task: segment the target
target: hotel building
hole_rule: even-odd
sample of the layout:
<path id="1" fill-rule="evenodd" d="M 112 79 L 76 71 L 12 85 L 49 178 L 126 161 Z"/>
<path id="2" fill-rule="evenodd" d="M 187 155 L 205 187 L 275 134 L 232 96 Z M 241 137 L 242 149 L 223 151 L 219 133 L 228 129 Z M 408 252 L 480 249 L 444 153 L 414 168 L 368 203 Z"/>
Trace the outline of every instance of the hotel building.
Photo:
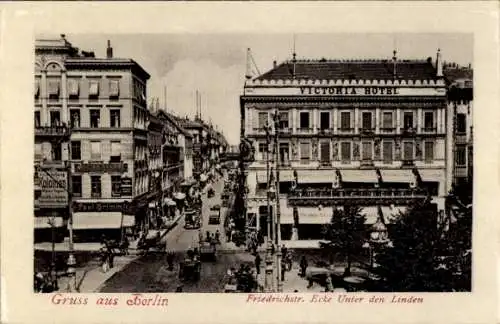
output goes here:
<path id="1" fill-rule="evenodd" d="M 283 240 L 301 240 L 322 239 L 321 226 L 330 221 L 334 207 L 353 203 L 362 207 L 368 224 L 373 224 L 379 216 L 389 223 L 395 214 L 405 210 L 410 202 L 432 196 L 438 210 L 444 210 L 444 197 L 448 191 L 446 166 L 447 94 L 440 52 L 435 59 L 417 60 L 402 60 L 395 57 L 385 60 L 298 60 L 294 58 L 279 65 L 275 63 L 271 70 L 255 78 L 247 78 L 241 98 L 241 137 L 252 141 L 256 159 L 248 166 L 246 179 L 248 188 L 247 217 L 255 220 L 254 224 L 266 234 L 267 202 L 266 195 L 268 178 L 266 163 L 269 152 L 277 150 L 279 154 L 280 183 L 281 229 Z M 274 147 L 274 135 L 269 148 L 265 127 L 268 123 L 273 124 L 271 116 L 277 112 L 278 147 Z M 271 170 L 277 167 L 272 163 Z"/>
<path id="2" fill-rule="evenodd" d="M 35 126 L 46 127 L 61 124 L 69 129 L 70 135 L 61 144 L 49 146 L 46 142 L 35 141 L 35 155 L 46 154 L 51 150 L 53 157 L 69 161 L 68 167 L 71 198 L 70 200 L 75 240 L 103 235 L 112 236 L 123 235 L 123 228 L 131 228 L 144 222 L 147 212 L 148 174 L 147 151 L 148 147 L 147 126 L 148 111 L 146 105 L 146 90 L 149 74 L 133 60 L 114 58 L 112 49 L 108 41 L 107 58 L 96 58 L 92 52 L 81 52 L 65 39 L 63 34 L 60 40 L 36 40 L 35 86 Z"/>

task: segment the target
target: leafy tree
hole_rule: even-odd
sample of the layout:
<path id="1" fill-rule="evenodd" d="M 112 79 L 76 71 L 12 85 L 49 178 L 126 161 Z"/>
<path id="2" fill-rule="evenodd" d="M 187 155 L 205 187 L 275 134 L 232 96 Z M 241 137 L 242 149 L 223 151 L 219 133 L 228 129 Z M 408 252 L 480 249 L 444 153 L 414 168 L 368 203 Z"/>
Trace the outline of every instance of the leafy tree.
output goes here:
<path id="1" fill-rule="evenodd" d="M 344 276 L 350 276 L 351 272 L 352 256 L 362 250 L 362 246 L 366 238 L 365 221 L 365 216 L 361 214 L 361 208 L 357 206 L 344 206 L 343 209 L 334 208 L 332 217 L 330 223 L 326 224 L 323 229 L 323 236 L 328 243 L 322 245 L 322 247 L 330 252 L 337 252 L 344 256 L 346 261 Z"/>
<path id="2" fill-rule="evenodd" d="M 378 253 L 377 262 L 380 266 L 379 270 L 385 279 L 385 289 L 392 291 L 433 292 L 439 292 L 461 290 L 467 289 L 467 281 L 470 285 L 470 257 L 470 246 L 472 219 L 471 215 L 462 217 L 448 227 L 439 226 L 437 208 L 427 200 L 410 206 L 406 213 L 401 213 L 389 229 L 389 236 L 393 243 L 393 248 L 384 248 Z"/>

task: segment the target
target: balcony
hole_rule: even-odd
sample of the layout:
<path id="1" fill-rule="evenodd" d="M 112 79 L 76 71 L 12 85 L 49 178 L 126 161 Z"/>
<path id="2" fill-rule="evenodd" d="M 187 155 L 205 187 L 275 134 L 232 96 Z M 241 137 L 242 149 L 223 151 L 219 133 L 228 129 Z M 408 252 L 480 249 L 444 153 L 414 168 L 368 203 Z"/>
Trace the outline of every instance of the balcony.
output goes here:
<path id="1" fill-rule="evenodd" d="M 363 128 L 359 128 L 359 133 L 364 136 L 373 136 L 375 133 L 375 129 L 373 128 L 361 127 Z"/>
<path id="2" fill-rule="evenodd" d="M 370 159 L 371 160 L 361 160 L 360 163 L 360 167 L 368 168 L 369 167 L 373 167 L 374 165 L 374 161 Z"/>
<path id="3" fill-rule="evenodd" d="M 354 128 L 350 127 L 349 128 L 345 127 L 342 127 L 338 129 L 339 133 L 342 134 L 353 134 L 354 132 Z"/>
<path id="4" fill-rule="evenodd" d="M 424 127 L 423 129 L 422 127 L 422 132 L 428 134 L 433 134 L 437 133 L 437 128 L 435 127 Z"/>
<path id="5" fill-rule="evenodd" d="M 401 129 L 402 135 L 405 136 L 415 136 L 416 134 L 416 129 L 411 127 L 409 127 Z"/>
<path id="6" fill-rule="evenodd" d="M 357 189 L 315 189 L 308 188 L 304 189 L 297 189 L 290 192 L 287 200 L 289 206 L 319 206 L 317 205 L 327 206 L 348 205 L 350 204 L 363 206 L 401 204 L 405 205 L 417 200 L 423 200 L 427 198 L 427 191 L 420 189 L 393 189 L 389 188 Z"/>
<path id="7" fill-rule="evenodd" d="M 403 159 L 402 161 L 402 165 L 401 165 L 403 168 L 408 167 L 414 167 L 415 163 L 414 165 L 414 160 L 412 159 Z"/>
<path id="8" fill-rule="evenodd" d="M 280 135 L 288 135 L 292 134 L 292 128 L 290 127 L 279 127 L 278 130 Z"/>
<path id="9" fill-rule="evenodd" d="M 64 124 L 60 126 L 39 126 L 35 127 L 35 136 L 46 137 L 68 137 L 70 134 L 70 129 Z"/>
<path id="10" fill-rule="evenodd" d="M 329 135 L 333 134 L 333 128 L 318 128 L 318 134 L 323 135 Z"/>
<path id="11" fill-rule="evenodd" d="M 380 133 L 385 134 L 390 134 L 395 132 L 396 128 L 394 127 L 381 127 L 380 129 Z"/>
<path id="12" fill-rule="evenodd" d="M 297 128 L 296 133 L 299 134 L 313 134 L 314 132 L 314 128 L 308 127 L 300 127 L 302 128 Z"/>

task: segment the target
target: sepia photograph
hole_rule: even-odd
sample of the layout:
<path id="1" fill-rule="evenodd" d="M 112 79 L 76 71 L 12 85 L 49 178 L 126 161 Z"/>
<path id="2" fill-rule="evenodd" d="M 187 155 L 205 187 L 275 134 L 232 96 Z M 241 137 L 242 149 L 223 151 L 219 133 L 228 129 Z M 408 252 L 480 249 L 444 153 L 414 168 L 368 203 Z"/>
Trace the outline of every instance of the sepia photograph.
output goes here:
<path id="1" fill-rule="evenodd" d="M 472 292 L 473 138 L 473 35 L 464 33 L 393 33 L 377 34 L 271 33 L 267 34 L 37 34 L 34 41 L 34 169 L 33 288 L 35 293 L 144 293 L 187 292 L 191 293 L 424 292 Z M 419 303 L 418 298 L 397 297 L 397 303 Z"/>

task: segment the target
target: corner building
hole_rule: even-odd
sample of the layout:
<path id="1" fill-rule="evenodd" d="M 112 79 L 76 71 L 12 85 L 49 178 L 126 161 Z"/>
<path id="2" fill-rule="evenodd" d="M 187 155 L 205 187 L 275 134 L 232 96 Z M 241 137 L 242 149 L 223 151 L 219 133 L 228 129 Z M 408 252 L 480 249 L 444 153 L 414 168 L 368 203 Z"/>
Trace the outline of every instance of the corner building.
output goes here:
<path id="1" fill-rule="evenodd" d="M 448 190 L 446 183 L 446 85 L 439 51 L 435 60 L 400 60 L 396 58 L 385 60 L 293 60 L 284 62 L 258 77 L 247 80 L 241 100 L 242 130 L 241 136 L 252 141 L 255 149 L 255 161 L 248 166 L 246 179 L 248 188 L 247 217 L 266 234 L 267 202 L 266 195 L 268 178 L 266 162 L 276 149 L 279 153 L 281 222 L 282 240 L 321 240 L 322 224 L 329 223 L 334 208 L 350 204 L 359 205 L 366 217 L 367 225 L 372 224 L 381 216 L 388 224 L 399 211 L 404 211 L 410 202 L 431 195 L 438 210 L 444 210 L 444 197 Z M 276 111 L 278 115 L 279 148 L 274 147 L 274 137 L 268 151 L 265 127 Z M 271 162 L 272 170 L 277 167 Z"/>

